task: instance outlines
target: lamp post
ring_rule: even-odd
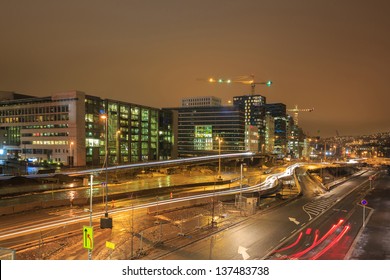
[[[119,165],[120,159],[120,136],[121,132],[122,131],[118,130],[116,132],[116,153],[117,165]]]
[[[240,187],[239,202],[239,207],[241,210],[242,198],[242,189],[243,173],[243,166],[247,166],[246,165],[245,163],[241,163],[240,181]]]
[[[221,181],[222,180],[221,173],[221,148],[222,138],[218,136],[217,135],[216,139],[218,142],[219,158],[219,164],[218,173],[218,177],[217,179]]]
[[[102,229],[105,228],[112,228],[112,218],[108,217],[108,114],[103,114],[99,117],[104,120],[105,120],[105,187],[106,191],[105,195],[106,197],[105,210],[105,214],[103,219],[103,216],[100,220],[100,226]]]
[[[73,167],[73,147],[74,143],[72,140],[69,145],[69,167]]]

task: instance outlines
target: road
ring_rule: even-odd
[[[76,231],[89,219],[89,213],[77,207],[63,207],[54,209],[43,209],[26,213],[17,214],[1,217],[2,228],[0,230],[0,247],[8,248],[20,244],[27,243],[48,238],[57,235],[62,235]],[[129,197],[123,200],[115,201],[115,209],[112,208],[113,202],[109,202],[109,213],[120,220],[120,216],[126,215],[133,210],[143,209],[144,214],[147,207],[157,205],[190,199],[190,196],[198,195],[208,197],[212,196],[211,192],[217,191],[229,190],[230,184],[213,187],[208,186],[180,189],[176,190],[173,198],[160,196],[158,202],[155,197]],[[169,175],[165,177],[158,177],[142,179],[115,185],[111,187],[110,193],[119,193],[130,189],[134,191],[147,189],[158,186],[164,187],[191,182],[206,182],[216,177],[212,175],[196,176],[192,177],[177,175]],[[77,194],[74,196],[84,195],[88,198],[89,187],[81,187],[81,188],[58,190],[54,191],[54,198],[52,191],[36,194],[32,193],[27,196],[22,196],[17,198],[19,204],[32,200],[41,199],[54,199],[66,195],[71,191]],[[104,211],[105,203],[94,204],[93,221],[95,226],[99,227],[99,220]],[[248,172],[248,175],[252,181],[258,181],[261,177],[258,172]],[[237,174],[224,174],[224,179],[232,179],[237,177]],[[94,188],[94,195],[100,192],[101,188]],[[233,185],[237,186],[238,182]]]
[[[240,225],[217,233],[209,237],[182,248],[167,248],[167,251],[173,251],[160,257],[160,259],[181,259],[185,260],[208,259],[231,259],[235,260],[242,259],[254,259],[273,258],[276,249],[282,246],[284,242],[288,243],[297,234],[302,230],[307,229],[310,223],[311,234],[316,232],[326,233],[333,223],[337,223],[339,218],[347,215],[351,208],[345,209],[344,205],[337,205],[338,201],[343,201],[343,197],[348,197],[345,203],[349,205],[355,203],[356,198],[349,197],[348,195],[352,190],[357,189],[365,183],[373,172],[367,172],[359,176],[357,176],[338,186],[331,191],[320,195],[317,186],[306,173],[303,168],[297,169],[298,177],[304,192],[303,196],[274,211],[269,211],[254,215],[249,219]],[[311,245],[306,242],[302,242],[300,247],[296,250],[301,250]],[[280,253],[276,258],[284,258]],[[329,213],[330,217],[320,214]],[[323,219],[328,221],[322,225]]]
[[[320,217],[326,217],[325,213],[338,213],[345,214],[348,210],[343,206],[335,205],[344,197],[361,183],[366,181],[371,172],[353,178],[329,192],[325,192],[321,187],[308,176],[304,168],[298,168],[296,174],[303,191],[303,195],[276,210],[263,212],[249,217],[239,225],[220,231],[216,230],[212,235],[188,246],[181,246],[180,242],[174,245],[165,245],[163,255],[147,256],[145,258],[178,259],[261,259],[266,257],[273,258],[288,258],[296,253],[291,251],[276,255],[272,253],[286,243],[293,242],[294,234],[296,235],[310,224],[312,228],[317,227],[306,237],[304,242],[298,244],[294,249],[302,251],[313,243],[312,239],[317,230],[323,234],[330,228],[329,224],[338,222],[331,219],[323,225],[314,224]],[[2,241],[0,246],[8,247],[12,244],[26,242],[32,239],[38,240],[48,236],[62,233],[66,226],[69,233],[72,229],[77,231],[82,225],[81,220],[85,222],[88,218],[88,214],[81,209],[67,209],[58,211],[49,210],[49,211],[26,215],[23,220],[7,219],[0,236],[4,236],[5,232],[11,233],[19,231],[20,235],[14,235],[12,240]],[[98,227],[98,219],[103,213],[95,214],[94,224]],[[128,217],[130,209],[124,209],[123,215]],[[22,235],[29,229],[34,236]],[[132,204],[128,201],[124,201],[121,208]],[[359,214],[357,214],[354,216],[357,222]],[[30,230],[34,228],[39,229],[36,231]],[[323,259],[327,254],[322,254]],[[118,208],[117,214],[120,215]],[[77,221],[80,216],[80,222]]]

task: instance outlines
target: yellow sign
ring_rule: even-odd
[[[114,250],[115,248],[115,243],[114,243],[107,241],[106,242],[106,247],[111,249]]]
[[[93,248],[93,227],[87,226],[83,226],[83,246],[84,248],[92,250]]]

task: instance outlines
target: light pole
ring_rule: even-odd
[[[118,130],[116,132],[116,153],[117,161],[117,165],[119,165],[120,159],[120,136],[121,132],[122,131]]]
[[[221,173],[221,148],[222,138],[218,136],[217,135],[216,139],[218,142],[219,157],[219,161],[218,176],[217,180],[221,181],[222,180]]]
[[[106,197],[105,210],[105,214],[104,218],[101,218],[100,223],[100,227],[103,228],[112,228],[112,218],[108,218],[108,114],[103,114],[99,117],[104,120],[105,120],[105,187],[106,191],[105,195]]]
[[[74,143],[72,140],[69,145],[69,167],[73,167],[73,147]]]
[[[239,202],[239,208],[241,208],[242,198],[242,189],[243,173],[243,166],[247,166],[246,165],[245,163],[241,163],[240,181],[240,187]]]
[[[104,162],[105,168],[105,180],[106,196],[105,213],[105,217],[108,217],[108,169],[107,171],[108,167],[108,116],[107,114],[103,114],[102,116],[101,114],[101,120],[102,118],[105,122],[105,158]]]

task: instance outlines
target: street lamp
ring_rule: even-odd
[[[100,227],[103,228],[112,228],[112,218],[108,218],[108,169],[107,171],[108,165],[108,114],[101,114],[100,118],[105,121],[105,187],[106,191],[105,216],[104,218],[101,218],[101,222]]]
[[[243,166],[246,166],[246,163],[241,163],[240,179],[240,187],[239,202],[239,207],[241,210],[242,198],[242,189],[243,173]]]
[[[107,170],[108,166],[108,116],[107,114],[103,114],[102,116],[101,114],[101,119],[105,121],[105,158],[104,162],[105,170],[105,179],[106,195],[105,214],[106,217],[108,217],[108,174]]]
[[[120,143],[119,141],[121,132],[122,131],[118,130],[116,132],[116,153],[117,161],[117,165],[119,165],[120,159]]]
[[[216,139],[218,142],[219,157],[219,161],[218,176],[217,180],[222,180],[221,173],[221,145],[222,141],[223,141],[221,137],[217,136]]]
[[[69,147],[69,167],[73,167],[73,155],[74,157],[73,151],[73,147],[74,143],[75,142],[71,141]]]

